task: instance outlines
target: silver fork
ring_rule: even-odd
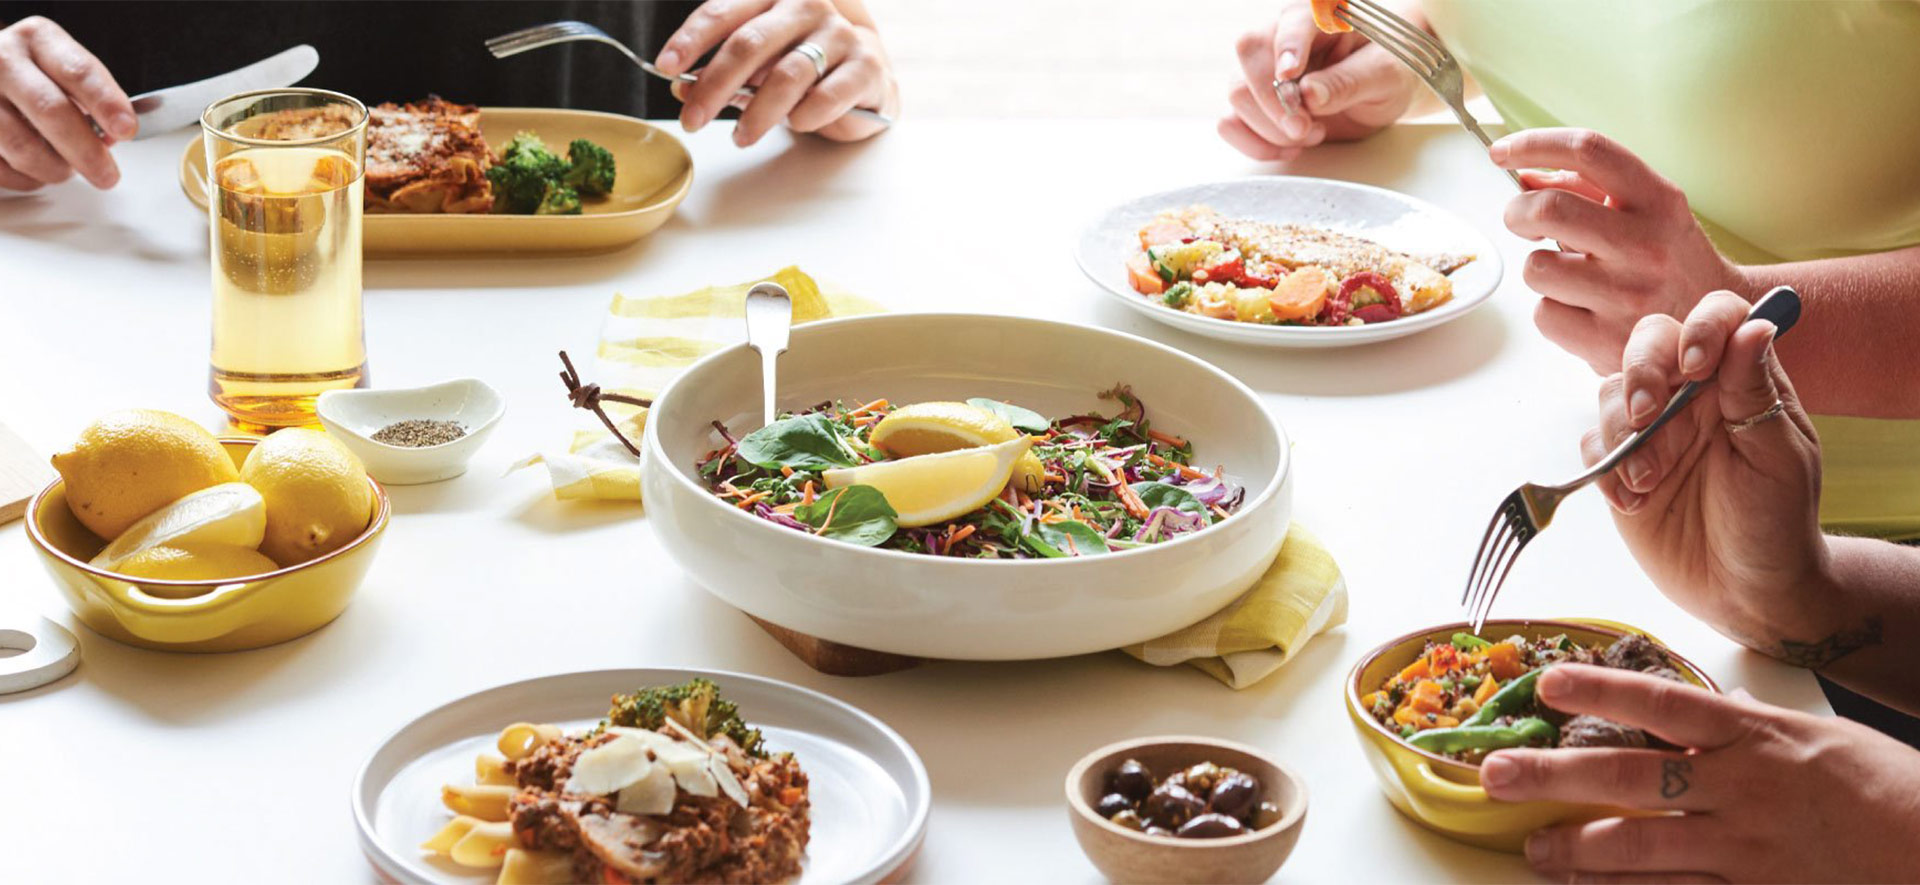
[[[698,82],[698,76],[691,74],[669,75],[650,62],[642,58],[625,45],[591,24],[577,21],[559,21],[532,27],[488,39],[485,43],[487,49],[495,58],[504,58],[531,50],[566,42],[586,41],[600,43],[616,48],[637,66],[647,73],[662,79],[687,83]],[[855,107],[848,112],[890,127],[894,121],[890,116],[874,110]],[[735,92],[736,98],[750,98],[756,93],[752,87],[743,87]]]
[[[1614,469],[1696,397],[1704,382],[1692,381],[1680,387],[1660,414],[1645,428],[1631,434],[1591,468],[1571,480],[1555,485],[1524,484],[1506,497],[1498,507],[1482,539],[1460,601],[1468,610],[1472,631],[1478,633],[1521,550],[1548,525],[1562,500]],[[1768,319],[1776,328],[1776,337],[1786,335],[1800,315],[1800,298],[1792,288],[1781,286],[1770,291],[1750,308],[1746,319]]]
[[[1463,74],[1454,56],[1433,36],[1371,0],[1346,0],[1335,8],[1334,14],[1368,39],[1395,56],[1424,81],[1442,101],[1448,105],[1463,127],[1489,148],[1493,142],[1465,107]],[[1516,185],[1525,190],[1517,173],[1511,170],[1502,170]]]

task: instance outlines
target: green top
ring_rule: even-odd
[[[1920,4],[1907,0],[1768,2],[1764,0],[1613,0],[1585,3],[1532,0],[1425,0],[1434,28],[1483,88],[1511,130],[1568,125],[1601,131],[1621,142],[1682,187],[1714,242],[1736,262],[1759,264],[1860,254],[1920,245]],[[1829,530],[1889,537],[1920,537],[1920,422],[1821,417],[1816,420],[1826,457],[1822,520]]]

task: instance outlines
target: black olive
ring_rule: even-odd
[[[1127,759],[1107,777],[1106,792],[1119,794],[1135,802],[1145,799],[1154,788],[1153,777],[1149,769],[1135,759]]]
[[[1175,835],[1181,838],[1219,838],[1246,833],[1246,828],[1239,820],[1223,814],[1209,813],[1193,818],[1179,828]]]
[[[1145,822],[1135,810],[1129,808],[1114,815],[1110,818],[1111,822],[1126,828],[1141,831],[1146,829]]]
[[[1111,819],[1120,812],[1132,810],[1133,804],[1128,798],[1117,793],[1109,793],[1101,798],[1096,805],[1096,811],[1103,817]]]
[[[1166,783],[1155,789],[1150,795],[1143,806],[1144,816],[1150,824],[1170,828],[1176,828],[1196,815],[1204,812],[1205,803],[1181,785]]]
[[[1271,825],[1279,821],[1282,815],[1279,806],[1271,801],[1262,801],[1258,806],[1254,815],[1254,827],[1263,828]]]
[[[1184,773],[1184,785],[1191,791],[1203,795],[1209,792],[1218,779],[1232,770],[1223,769],[1210,762],[1201,762],[1186,769]]]
[[[1258,802],[1260,787],[1257,779],[1247,774],[1236,771],[1219,778],[1209,796],[1207,811],[1235,818],[1242,823],[1250,823]]]

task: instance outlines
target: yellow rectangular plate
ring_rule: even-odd
[[[665,130],[638,119],[604,112],[525,108],[481,108],[481,131],[496,154],[519,131],[532,131],[562,153],[573,139],[585,138],[608,149],[615,155],[616,181],[613,193],[605,198],[584,200],[581,215],[551,216],[469,214],[367,214],[363,229],[363,248],[368,256],[446,253],[543,253],[604,251],[630,244],[664,225],[689,190],[693,175],[691,155],[677,138]],[[200,138],[190,142],[180,162],[179,180],[186,197],[203,210],[207,205],[205,152]]]

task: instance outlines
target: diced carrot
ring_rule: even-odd
[[[1149,224],[1140,231],[1139,236],[1142,249],[1150,248],[1157,245],[1181,243],[1193,236],[1193,232],[1183,223],[1168,219],[1161,219]]]
[[[1310,4],[1311,14],[1315,24],[1323,33],[1332,34],[1346,33],[1352,31],[1351,25],[1336,15],[1335,11],[1345,0],[1311,0]]]
[[[1395,710],[1393,716],[1394,721],[1399,724],[1404,725],[1414,724],[1419,715],[1410,708],[1404,704]]]
[[[779,794],[779,799],[782,805],[790,807],[795,806],[804,797],[804,791],[797,787],[788,787],[782,789]]]
[[[1422,679],[1416,683],[1408,694],[1406,705],[1418,713],[1439,713],[1445,711],[1444,691],[1438,682],[1430,679]]]
[[[1361,705],[1365,708],[1372,708],[1382,696],[1382,692],[1376,691],[1364,695],[1361,699]]]
[[[1326,272],[1317,266],[1307,266],[1296,270],[1281,278],[1273,288],[1268,300],[1275,317],[1282,319],[1306,319],[1317,315],[1326,301],[1330,281]]]
[[[1138,292],[1145,295],[1158,295],[1165,291],[1165,282],[1152,267],[1145,254],[1141,253],[1134,256],[1128,261],[1126,266],[1130,285]]]
[[[1427,659],[1423,656],[1407,666],[1395,676],[1392,682],[1405,682],[1430,676]]]
[[[1498,689],[1500,681],[1490,676],[1481,682],[1474,692],[1473,700],[1477,706],[1483,706],[1486,702]]]
[[[1430,721],[1431,726],[1435,728],[1451,728],[1460,725],[1460,720],[1453,716],[1443,714],[1439,714],[1432,717]]]
[[[1522,660],[1519,648],[1510,642],[1500,642],[1487,649],[1487,657],[1490,671],[1497,679],[1510,680],[1524,674],[1527,668]]]

